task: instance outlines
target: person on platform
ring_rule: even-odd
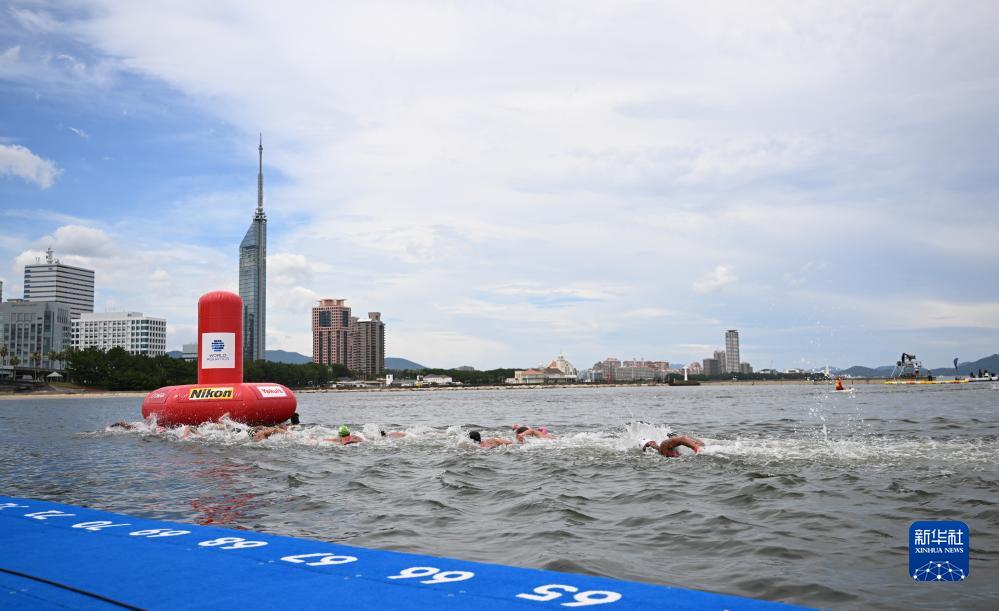
[[[468,436],[482,449],[489,449],[504,445],[510,445],[513,443],[511,440],[497,437],[482,439],[480,431],[471,431]]]
[[[700,452],[704,445],[701,440],[687,436],[671,434],[668,438],[660,443],[650,440],[644,443],[642,447],[643,452],[650,448],[658,452],[665,457],[681,457],[677,448],[684,446],[689,448],[696,453]]]

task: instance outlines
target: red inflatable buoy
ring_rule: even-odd
[[[243,383],[242,378],[242,299],[237,295],[222,290],[204,294],[199,301],[198,384],[166,387],[149,393],[142,402],[142,414],[144,418],[156,416],[158,423],[166,425],[199,424],[227,416],[233,420],[249,424],[276,424],[289,419],[295,411],[297,402],[293,392],[283,385],[271,383]]]

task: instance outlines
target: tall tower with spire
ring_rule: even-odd
[[[243,338],[244,360],[261,360],[265,358],[266,308],[266,218],[263,207],[262,140],[261,134],[258,150],[259,155],[257,207],[252,221],[240,245],[239,258],[239,293],[243,303]]]

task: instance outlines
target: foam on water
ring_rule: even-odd
[[[705,444],[700,454],[706,458],[767,463],[793,462],[879,466],[906,464],[950,464],[955,467],[973,468],[999,462],[999,441],[993,438],[955,440],[884,435],[854,434],[831,439],[826,423],[822,422],[821,427],[810,433],[783,433],[772,436],[747,435],[730,438],[701,437]],[[343,447],[338,442],[338,425],[312,424],[295,426],[259,441],[253,440],[254,427],[224,418],[219,422],[171,427],[160,426],[153,419],[126,423],[130,428],[108,425],[102,432],[113,435],[132,434],[158,437],[172,442],[229,445],[249,444],[277,448],[292,445],[320,448],[340,448],[355,452],[359,447],[386,448],[405,451],[406,446],[422,449],[478,449],[466,436],[471,427],[452,425],[441,429],[420,425],[404,429],[406,436],[401,438],[381,437],[380,430],[388,430],[380,423],[368,423],[355,427],[354,432],[364,438],[365,443]],[[641,448],[647,440],[663,441],[674,431],[670,425],[633,421],[606,430],[554,431],[555,439],[526,438],[524,443],[500,447],[493,450],[531,452],[562,452],[641,453]],[[513,438],[506,429],[479,429],[484,437]],[[683,457],[695,454],[685,448],[680,448]],[[649,452],[645,455],[659,458],[657,454]]]

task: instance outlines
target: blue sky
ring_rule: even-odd
[[[743,358],[758,368],[891,363],[905,350],[936,366],[999,352],[999,47],[993,29],[999,15],[995,2],[689,3],[401,3],[7,2],[0,6],[0,268],[5,297],[20,297],[23,267],[51,245],[60,259],[97,270],[97,309],[140,311],[168,319],[168,349],[194,339],[196,298],[210,289],[236,289],[236,248],[255,207],[257,133],[265,134],[265,206],[269,216],[268,346],[310,354],[309,307],[319,298],[346,298],[357,314],[380,310],[388,325],[388,353],[430,365],[529,366],[563,353],[579,368],[610,356],[691,362],[723,346],[725,329],[740,329]]]

